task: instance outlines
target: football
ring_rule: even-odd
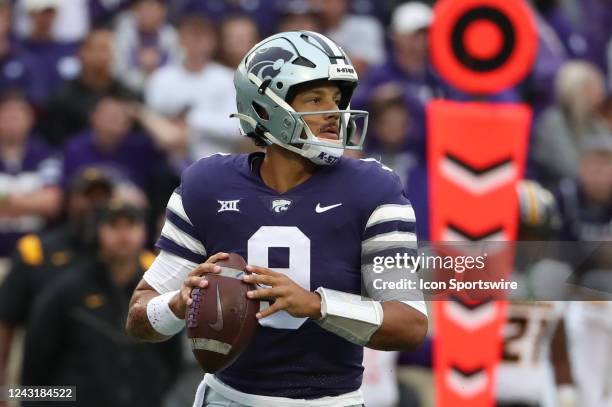
[[[215,263],[223,268],[220,274],[207,274],[208,285],[205,289],[197,288],[192,291],[192,303],[187,310],[186,323],[188,337],[190,341],[193,354],[204,371],[210,373],[215,373],[230,365],[240,354],[249,343],[257,328],[258,324],[255,314],[259,311],[260,305],[259,301],[249,299],[246,295],[248,291],[256,289],[256,285],[244,283],[241,277],[245,272],[246,262],[239,254],[231,253],[228,259]]]

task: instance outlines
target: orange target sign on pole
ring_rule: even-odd
[[[518,104],[497,105],[479,102],[461,103],[437,100],[428,105],[428,154],[432,241],[460,240],[472,242],[486,239],[508,241],[515,240],[518,209],[515,188],[522,175],[526,157],[531,116],[530,107]],[[440,0],[435,7],[434,22],[430,34],[431,55],[434,66],[446,81],[465,92],[478,96],[500,92],[518,84],[530,71],[537,53],[537,33],[533,16],[525,0]],[[451,297],[433,304],[436,315],[434,362],[436,371],[437,405],[443,407],[489,407],[494,405],[494,372],[501,355],[501,330],[505,317],[505,303],[496,299],[471,301],[467,298]],[[512,255],[507,253],[498,259],[492,259],[500,276],[511,267]]]
[[[431,54],[433,63],[444,79],[456,87],[472,94],[485,94],[494,93],[514,86],[526,76],[532,67],[537,51],[537,30],[530,10],[523,0],[441,0],[436,5],[434,23],[430,31]]]

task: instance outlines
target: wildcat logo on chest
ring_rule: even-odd
[[[271,204],[272,206],[272,211],[279,214],[288,211],[290,206],[292,203],[292,201],[284,199],[279,199],[277,200],[273,200]]]

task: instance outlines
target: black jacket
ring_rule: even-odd
[[[161,344],[139,343],[128,337],[125,332],[125,326],[130,296],[142,274],[142,268],[128,287],[118,287],[110,280],[110,274],[102,263],[93,263],[79,272],[66,274],[45,289],[34,306],[26,334],[22,378],[22,385],[57,385],[76,386],[77,403],[63,403],[71,406],[102,407],[116,407],[159,406],[165,393],[176,377],[180,366],[180,336]],[[41,406],[64,405],[56,402],[44,402]],[[32,406],[37,403],[23,403]]]
[[[0,285],[0,321],[16,326],[25,325],[33,303],[37,295],[46,286],[64,273],[76,269],[82,269],[83,265],[91,255],[81,243],[78,234],[67,226],[37,234],[30,234],[23,237],[17,242],[17,249],[11,261],[11,268],[5,279]]]

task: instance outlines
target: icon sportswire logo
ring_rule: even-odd
[[[322,213],[330,210],[340,206],[342,205],[342,203],[326,206],[321,206],[320,202],[319,204],[318,202],[315,210],[316,213]]]
[[[216,299],[217,305],[217,312],[216,321],[213,323],[209,323],[209,325],[213,330],[217,331],[221,331],[223,328],[223,318],[221,302],[220,297],[219,286],[217,285],[216,289],[217,301]]]

